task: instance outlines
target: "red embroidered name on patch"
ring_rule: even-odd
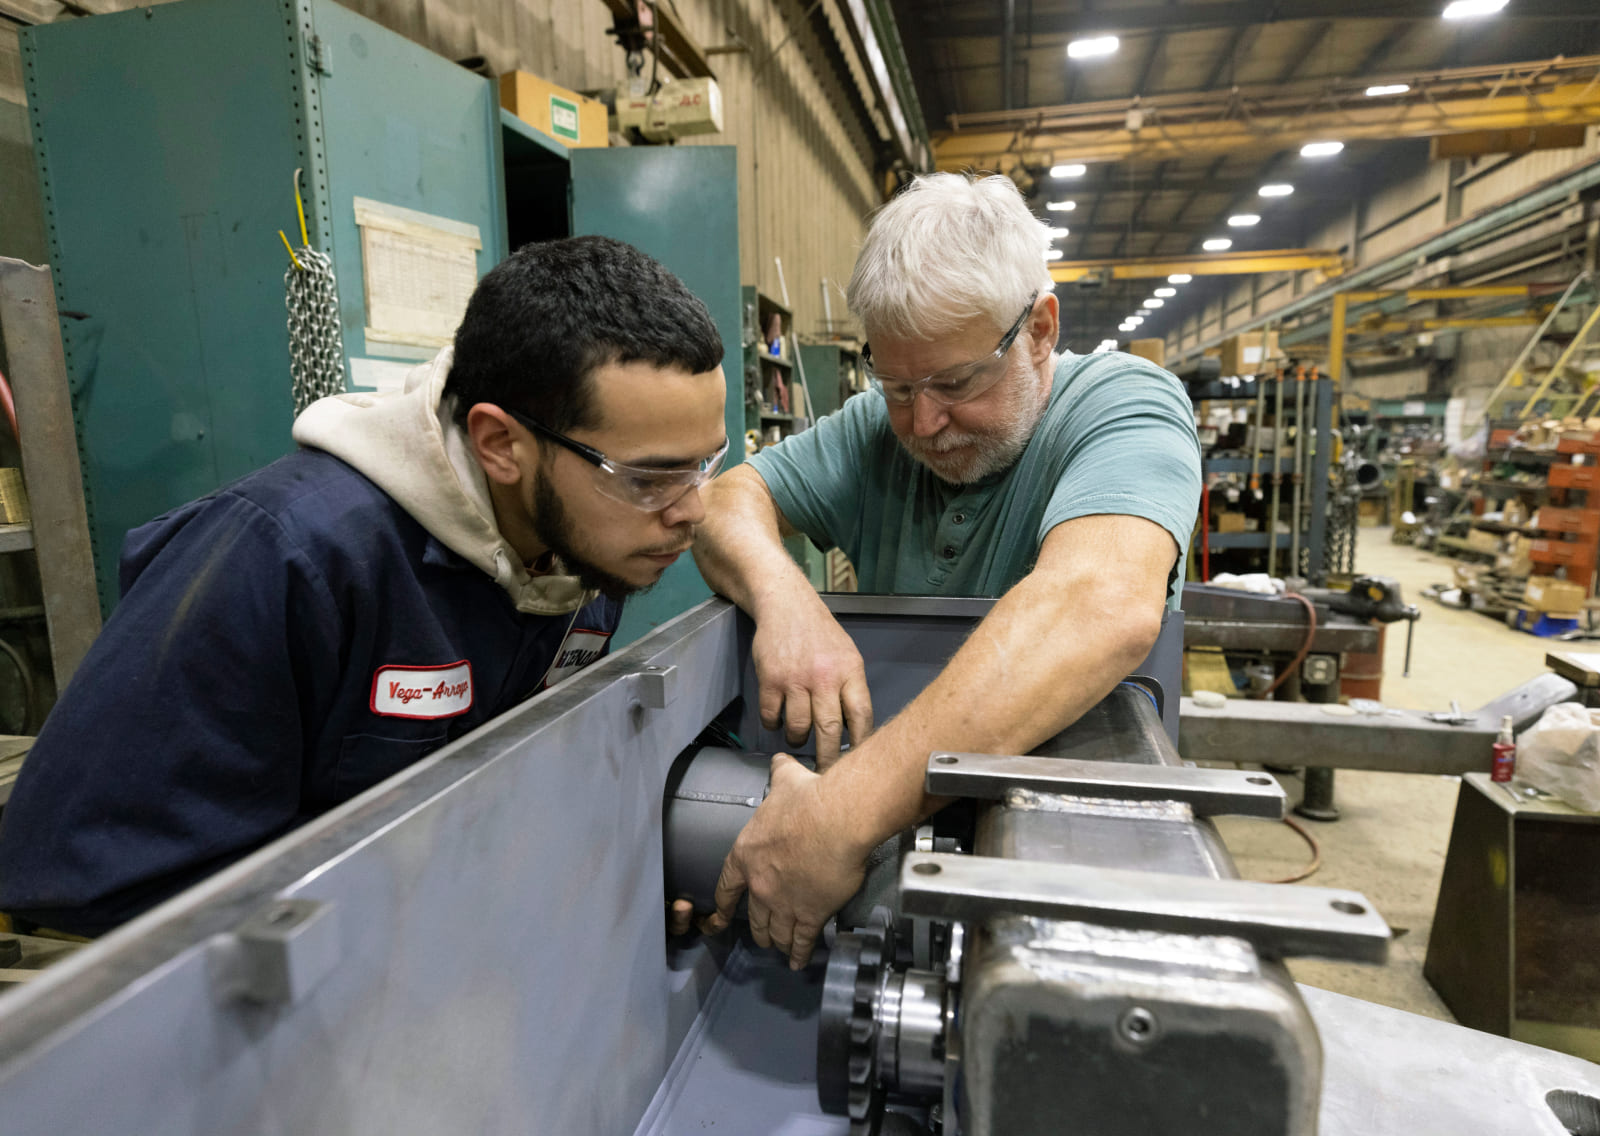
[[[458,716],[467,712],[473,704],[474,696],[470,661],[462,660],[455,663],[429,667],[394,665],[381,667],[375,672],[369,707],[373,713],[382,716],[418,719],[434,719]]]

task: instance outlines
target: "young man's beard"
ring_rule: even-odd
[[[566,571],[576,577],[583,588],[599,591],[610,598],[620,599],[648,589],[651,585],[636,585],[603,570],[583,558],[573,550],[575,528],[560,499],[544,477],[539,477],[534,492],[534,532],[541,543],[559,558]]]

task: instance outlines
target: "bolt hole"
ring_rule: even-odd
[[[958,763],[958,758],[950,755],[941,755],[934,758],[934,763],[941,765],[953,765]]]
[[[1366,908],[1359,904],[1342,900],[1331,901],[1331,906],[1339,912],[1355,916],[1366,914]]]
[[[1254,785],[1269,785],[1273,783],[1271,778],[1263,776],[1253,776],[1247,778],[1247,782]]]
[[[938,863],[920,862],[913,866],[913,870],[916,874],[930,876],[939,874],[942,870]]]
[[[1548,1106],[1571,1136],[1600,1136],[1600,1099],[1570,1090],[1553,1090],[1544,1097]]]
[[[1157,1033],[1158,1022],[1153,1013],[1144,1007],[1136,1006],[1124,1012],[1119,1019],[1118,1028],[1124,1039],[1136,1045],[1144,1045],[1153,1040]]]

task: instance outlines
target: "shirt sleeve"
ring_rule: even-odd
[[[747,459],[766,484],[785,519],[823,551],[847,543],[851,527],[858,523],[866,479],[864,470],[887,428],[880,400],[863,394],[848,399],[838,411],[821,419],[808,429],[765,447]]]
[[[132,533],[130,549],[143,537],[143,570],[123,575],[131,585],[39,734],[0,823],[0,908],[59,929],[98,935],[298,822],[307,739],[335,690],[340,652],[338,607],[316,567],[273,517],[245,498],[224,494],[196,503],[163,522],[154,538]]]
[[[1168,372],[1135,357],[1107,354],[1086,364],[1066,394],[1071,400],[1069,412],[1054,427],[1061,450],[1062,468],[1046,506],[1037,536],[1041,544],[1051,529],[1065,521],[1088,515],[1113,514],[1138,516],[1163,526],[1172,536],[1181,554],[1187,550],[1196,518],[1201,488],[1200,455],[1192,405],[1180,382]]]

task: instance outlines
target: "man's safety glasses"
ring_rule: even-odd
[[[920,392],[941,405],[955,405],[975,399],[996,385],[1006,372],[1004,358],[1017,338],[1037,299],[1036,295],[1028,304],[1001,340],[994,352],[980,360],[949,368],[917,380],[907,380],[879,374],[873,367],[870,344],[863,345],[862,360],[872,387],[882,395],[890,405],[910,406]]]
[[[597,468],[603,475],[595,480],[599,491],[616,501],[647,511],[654,512],[667,508],[690,491],[704,485],[717,474],[730,446],[727,441],[713,454],[690,467],[666,469],[632,466],[613,461],[600,451],[573,439],[520,412],[504,408],[522,425],[570,450]]]

